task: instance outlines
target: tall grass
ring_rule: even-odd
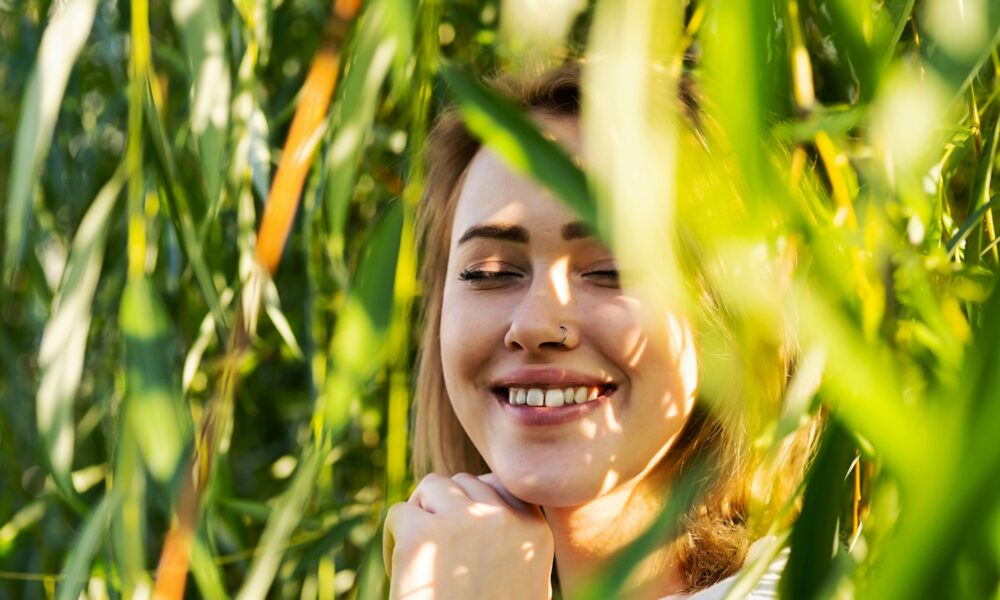
[[[539,14],[534,3],[388,0],[186,2],[13,0],[0,5],[0,170],[4,251],[0,295],[0,597],[96,598],[161,594],[221,598],[380,596],[385,592],[377,527],[386,504],[404,497],[417,281],[412,222],[424,179],[420,158],[430,121],[446,102],[457,102],[472,129],[513,166],[552,189],[613,243],[620,256],[667,275],[658,291],[669,294],[674,253],[659,232],[676,225],[690,230],[721,269],[717,286],[738,319],[743,377],[756,367],[752,344],[790,335],[802,351],[782,414],[768,420],[755,444],[766,451],[817,410],[828,413],[828,426],[799,498],[802,515],[773,539],[792,546],[782,597],[992,597],[1000,594],[1000,346],[1000,294],[992,292],[999,260],[994,216],[1000,123],[1000,4],[986,0],[787,0],[555,3]],[[476,81],[494,68],[532,70],[584,52],[594,57],[585,74],[584,128],[611,151],[586,175],[523,116]],[[631,566],[666,534],[695,491],[685,488],[658,524],[594,584],[593,597],[613,595]],[[702,126],[698,152],[665,115],[681,72],[697,85]],[[777,256],[797,263],[787,274],[767,271]],[[755,570],[748,569],[735,593],[752,585]]]

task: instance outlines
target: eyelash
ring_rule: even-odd
[[[461,281],[473,282],[498,281],[521,277],[520,274],[508,271],[491,271],[475,269],[468,269],[461,272],[458,277]],[[619,271],[612,268],[587,272],[585,276],[594,276],[612,278],[617,281],[619,277]]]

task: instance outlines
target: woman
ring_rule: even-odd
[[[393,598],[549,598],[554,574],[564,596],[570,599],[622,549],[650,526],[663,507],[675,476],[694,456],[712,457],[711,489],[681,522],[683,535],[653,552],[635,568],[624,589],[629,598],[657,598],[705,589],[738,571],[762,525],[748,521],[750,500],[780,506],[799,476],[811,433],[805,431],[787,445],[795,459],[766,467],[749,446],[746,407],[734,396],[731,408],[710,413],[699,402],[698,333],[680,310],[650,320],[638,300],[621,287],[614,257],[564,204],[533,183],[509,171],[489,149],[481,148],[454,112],[441,118],[429,141],[428,186],[419,221],[424,245],[425,324],[416,390],[415,473],[420,480],[409,501],[390,507],[385,526],[385,555]],[[574,156],[584,155],[580,137],[578,71],[571,65],[534,80],[500,80],[494,86],[517,103]],[[787,372],[783,350],[775,348],[774,373],[759,376],[777,407]],[[709,293],[703,307],[709,316],[721,314]],[[764,494],[752,494],[759,481],[778,484]]]

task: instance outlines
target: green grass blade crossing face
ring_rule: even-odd
[[[586,176],[557,144],[543,136],[527,117],[494,92],[487,89],[457,68],[446,65],[440,72],[457,99],[464,119],[471,132],[475,135],[515,172],[528,176],[548,189],[565,202],[594,230],[606,238],[608,231],[599,223],[595,203],[588,187]]]
[[[45,158],[48,152],[66,85],[72,68],[88,37],[98,4],[98,0],[70,0],[59,5],[44,33],[36,62],[23,99],[18,123],[13,161],[4,209],[6,232],[2,275],[4,283],[10,284],[20,264],[25,245],[30,213],[32,191],[37,182]]]

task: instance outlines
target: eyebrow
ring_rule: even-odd
[[[518,225],[495,224],[472,226],[459,238],[457,246],[473,238],[481,238],[494,239],[528,244],[529,238],[528,232],[522,227]],[[567,241],[591,237],[593,233],[591,228],[582,221],[575,221],[562,226],[562,238]]]

